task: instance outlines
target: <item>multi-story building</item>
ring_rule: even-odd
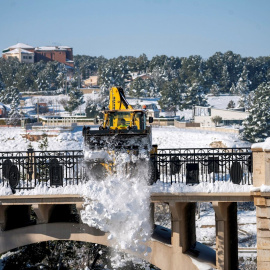
[[[46,62],[51,61],[55,61],[66,64],[67,66],[74,67],[73,54],[73,50],[71,47],[63,46],[46,46],[42,47],[39,47],[35,48],[35,62],[38,62],[42,60]]]
[[[64,64],[69,67],[74,68],[73,53],[73,48],[66,46],[51,46],[37,47],[35,48],[31,46],[27,45],[23,43],[18,43],[18,44],[11,46],[6,49],[2,51],[3,58],[16,57],[18,58],[20,62],[27,63],[31,63],[38,62],[42,60],[46,62],[51,61],[56,61]]]
[[[2,51],[3,58],[7,59],[11,57],[14,57],[18,58],[20,62],[27,63],[34,63],[34,47],[27,45],[23,43],[18,43],[18,44],[11,46],[8,48]]]

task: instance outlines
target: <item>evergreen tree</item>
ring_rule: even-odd
[[[234,83],[232,83],[232,86],[230,88],[230,94],[235,95],[239,95],[240,94],[237,90]]]
[[[220,93],[220,89],[218,85],[217,84],[213,84],[210,89],[210,93],[215,96],[218,96]]]
[[[98,82],[104,92],[104,93],[108,93],[111,87],[114,86],[119,86],[124,88],[126,79],[130,76],[128,72],[127,64],[126,60],[121,58],[117,58],[111,59],[106,63],[104,67],[100,68],[98,72],[99,76]]]
[[[11,125],[16,126],[20,124],[20,121],[22,117],[22,114],[20,112],[18,107],[19,103],[19,99],[16,99],[16,97],[11,101],[10,106],[10,111],[8,113],[8,117],[7,121],[6,121],[8,125]]]
[[[246,66],[244,66],[243,71],[241,74],[240,78],[239,78],[237,83],[236,86],[236,91],[241,94],[243,95],[244,94],[248,94],[249,92],[249,87],[251,83],[248,78],[248,72]]]
[[[143,78],[138,77],[131,82],[129,91],[129,95],[133,97],[145,97],[146,95],[146,85],[145,80],[141,79]]]
[[[230,100],[228,104],[226,109],[230,109],[235,108],[235,102],[232,100]]]
[[[203,106],[207,106],[207,101],[202,87],[198,82],[194,82],[191,86],[188,87],[183,101],[184,105],[184,108],[189,109],[190,109],[194,106],[192,105]]]
[[[83,93],[78,89],[72,89],[69,94],[69,100],[67,102],[66,106],[64,106],[64,109],[70,113],[70,114],[75,110],[82,104],[84,103],[83,97]]]
[[[229,74],[227,65],[225,64],[223,67],[221,75],[220,86],[220,91],[223,93],[228,93],[230,88],[231,83]]]
[[[5,85],[1,77],[1,73],[0,76],[0,97],[1,95],[1,91],[4,90],[5,86]]]
[[[18,89],[17,88],[13,86],[10,86],[5,89],[3,89],[0,93],[0,101],[5,104],[13,104],[14,107],[17,107],[19,104],[20,103],[19,98],[19,94],[20,94]]]
[[[151,80],[153,87],[152,91],[152,95],[150,95],[155,97],[158,96],[159,93],[161,93],[161,88],[162,90],[163,85],[167,80],[165,72],[163,68],[156,66],[153,70],[151,74]]]
[[[141,71],[142,73],[146,73],[149,63],[149,61],[146,55],[144,54],[143,54],[138,57],[136,63],[137,61],[136,71]]]
[[[182,92],[183,86],[176,80],[173,81],[164,83],[161,89],[161,97],[159,101],[160,102],[158,102],[162,109],[169,111],[173,111],[175,115],[177,110],[182,109]]]
[[[49,145],[48,141],[48,137],[46,133],[43,133],[42,136],[42,140],[40,141],[38,146],[41,151],[47,151],[47,149]]]
[[[264,141],[268,137],[270,137],[270,82],[266,83],[263,83],[255,90],[253,99],[248,118],[244,122],[244,130],[242,134],[243,138],[251,142],[257,142]]]

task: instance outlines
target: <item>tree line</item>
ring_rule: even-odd
[[[103,94],[98,102],[88,102],[87,107],[88,115],[94,115],[107,102],[109,89],[113,85],[124,87],[128,95],[132,97],[158,97],[161,108],[166,110],[173,111],[188,109],[195,105],[207,105],[206,94],[218,95],[223,94],[241,95],[240,106],[255,113],[261,108],[259,104],[254,108],[256,101],[269,102],[267,97],[261,97],[263,93],[269,91],[270,71],[270,56],[256,57],[243,57],[230,51],[224,53],[217,52],[206,60],[197,54],[187,57],[177,57],[162,55],[158,55],[149,60],[145,53],[138,57],[130,56],[124,56],[108,59],[102,56],[98,57],[79,55],[74,56],[75,67],[73,77],[68,83],[68,89],[71,93],[70,103],[67,108],[70,112],[74,110],[73,101],[82,98],[75,89],[79,87],[78,83],[92,75],[98,75],[98,82]],[[25,64],[19,62],[16,58],[6,59],[0,58],[0,102],[10,104],[15,108],[19,100],[16,96],[21,92],[30,91],[34,92],[50,90],[50,93],[57,93],[66,86],[67,71],[64,65],[56,62]],[[258,136],[264,138],[270,134],[262,130],[261,135],[255,135],[247,138],[254,141]],[[263,116],[264,123],[268,128],[268,116]],[[258,122],[259,116],[253,119],[253,123]]]
[[[126,88],[128,95],[134,97],[159,97],[161,107],[168,110],[181,110],[187,108],[191,108],[192,104],[201,105],[206,105],[205,95],[210,93],[214,95],[225,94],[233,94],[242,96],[241,102],[243,107],[248,106],[248,95],[253,91],[261,84],[270,80],[270,57],[241,57],[241,55],[229,51],[225,53],[218,52],[207,59],[203,59],[201,56],[195,55],[188,57],[169,57],[165,55],[156,56],[149,60],[144,53],[138,57],[127,56],[109,59],[102,57],[94,57],[82,55],[78,55],[74,57],[75,65],[78,69],[83,79],[85,79],[91,75],[99,75],[99,85],[104,89],[108,89],[112,85],[118,85]],[[137,79],[131,80],[131,73],[138,73]],[[143,79],[141,74],[147,74]]]

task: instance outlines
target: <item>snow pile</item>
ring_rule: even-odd
[[[270,151],[270,137],[268,137],[264,142],[252,144],[251,148],[253,149],[257,149],[258,148],[263,150],[264,151]]]
[[[124,153],[120,153],[115,156],[116,174],[108,176],[104,179],[98,181],[90,176],[84,187],[82,194],[85,200],[84,208],[81,212],[82,221],[90,226],[109,233],[108,239],[116,251],[126,251],[130,253],[138,253],[147,256],[151,249],[146,246],[146,242],[151,238],[151,226],[149,221],[150,189],[148,185],[148,170],[147,161],[145,161],[145,153],[142,152],[137,156]],[[126,260],[120,259],[119,254],[113,254],[112,259],[115,267],[120,267]],[[134,176],[133,174],[134,170],[125,170],[130,162],[134,162],[138,167]],[[128,260],[131,259],[130,255],[126,255]],[[139,161],[144,159],[144,164]],[[91,154],[86,155],[91,157]]]
[[[253,192],[268,192],[266,193],[270,192],[270,186],[268,185],[263,185],[265,184],[261,185],[260,187],[252,187],[251,190]]]
[[[196,185],[188,185],[184,183],[173,183],[173,184],[161,182],[162,181],[157,181],[151,188],[151,192],[154,193],[193,193],[191,192],[200,193],[224,193],[245,192],[250,192],[251,188],[251,186],[245,185],[240,185],[234,184],[230,182],[219,181],[213,182],[215,183],[202,182]]]
[[[9,186],[6,185],[2,186],[1,184],[0,192],[0,196],[4,196],[11,195],[13,194]]]
[[[37,135],[41,135],[45,132],[33,131],[29,132],[24,129],[12,127],[8,128],[0,128],[1,137],[0,138],[0,145],[1,151],[26,151],[29,147],[30,142],[35,151],[41,150],[39,148],[40,141],[31,141],[31,142],[27,139],[22,137],[28,134]],[[83,148],[82,127],[77,127],[74,131],[70,132],[66,132],[60,133],[57,137],[57,133],[47,133],[47,135],[56,135],[53,137],[47,136],[48,142],[48,151],[53,150],[51,151],[58,150],[78,150]]]

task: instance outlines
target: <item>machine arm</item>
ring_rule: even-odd
[[[126,99],[123,89],[120,87],[112,87],[110,91],[110,97],[109,110],[116,110],[129,109],[133,109],[133,108],[128,102]]]

